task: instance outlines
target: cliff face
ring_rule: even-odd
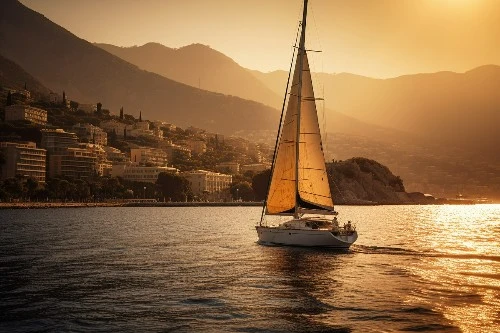
[[[336,204],[392,204],[415,203],[406,192],[402,181],[400,177],[393,174],[388,168],[373,160],[358,157],[343,161],[336,161],[327,164],[327,170],[331,188],[333,199]]]

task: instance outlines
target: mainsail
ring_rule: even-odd
[[[299,214],[301,209],[310,210],[321,210],[325,213],[334,210],[325,164],[315,100],[309,64],[302,36],[296,63],[288,104],[275,159],[268,196],[266,203],[266,214]],[[296,129],[300,123],[300,130]],[[299,145],[297,150],[297,140]]]

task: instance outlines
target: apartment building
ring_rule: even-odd
[[[62,129],[42,129],[41,132],[42,136],[41,141],[41,147],[47,150],[48,154],[61,152],[65,150],[70,147],[78,147],[78,138],[75,133],[67,132]]]
[[[0,148],[5,160],[4,164],[0,164],[0,176],[2,180],[20,175],[24,177],[32,177],[41,183],[45,182],[46,174],[46,149],[41,149],[36,147],[36,143],[32,142],[0,142]]]
[[[168,161],[168,154],[164,150],[155,148],[146,147],[142,148],[134,148],[130,149],[131,157],[131,161],[140,165],[159,166],[166,166]]]
[[[47,124],[47,111],[42,109],[37,108],[27,105],[11,105],[5,107],[5,122],[20,120],[25,120],[35,124],[43,126]]]
[[[192,171],[183,172],[181,175],[187,179],[190,183],[192,192],[196,196],[203,196],[204,194],[208,194],[219,193],[229,188],[232,182],[232,175],[223,174],[204,170],[196,170]]]
[[[143,166],[131,163],[121,164],[113,165],[111,173],[111,177],[120,177],[126,180],[130,181],[145,182],[152,183],[156,183],[159,174],[163,172],[172,173],[177,173],[180,171],[177,169],[172,167],[160,166]]]
[[[95,153],[86,149],[76,148],[67,148],[63,151],[60,151],[49,155],[48,160],[48,176],[52,178],[59,176],[69,177],[78,179],[79,178],[86,178],[94,176],[96,173],[96,169],[97,157]]]
[[[79,138],[85,140],[90,143],[106,146],[107,144],[107,134],[104,130],[99,127],[87,123],[83,124],[77,123],[79,124],[74,125],[72,129]]]

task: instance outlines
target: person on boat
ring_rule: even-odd
[[[339,227],[339,223],[337,218],[336,215],[333,219],[333,224],[335,227]]]
[[[346,229],[347,231],[351,231],[352,230],[352,226],[351,221],[348,221],[347,226],[346,224]]]

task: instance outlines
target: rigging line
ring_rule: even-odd
[[[287,82],[286,89],[282,105],[281,115],[280,118],[277,138],[276,139],[271,168],[270,176],[266,193],[266,198],[265,198],[261,215],[261,219],[259,225],[261,226],[263,221],[267,203],[267,194],[270,190],[271,182],[274,171],[277,154],[279,139],[281,135],[279,134],[282,130],[283,117],[284,115],[288,89],[289,87],[291,74],[293,66],[293,62],[295,57],[296,50],[297,49],[293,48],[293,52],[289,70]],[[297,45],[301,24],[300,20],[297,29],[296,39],[294,45]]]
[[[322,122],[324,140],[322,143],[325,153],[328,149],[328,140],[327,123],[326,104],[324,99],[325,95],[325,83],[320,73],[315,73],[315,78],[319,83],[322,90],[322,94],[323,98],[319,100],[323,101],[321,106]],[[316,42],[318,43],[318,49],[323,50],[315,15],[314,6],[311,6],[311,11],[312,19],[314,27],[313,31],[315,32]],[[321,69],[321,73],[324,73],[324,58],[320,56]]]
[[[332,179],[332,181],[334,184],[337,190],[341,196],[344,201],[345,204],[347,202],[345,198],[337,185],[335,181],[335,180]]]

